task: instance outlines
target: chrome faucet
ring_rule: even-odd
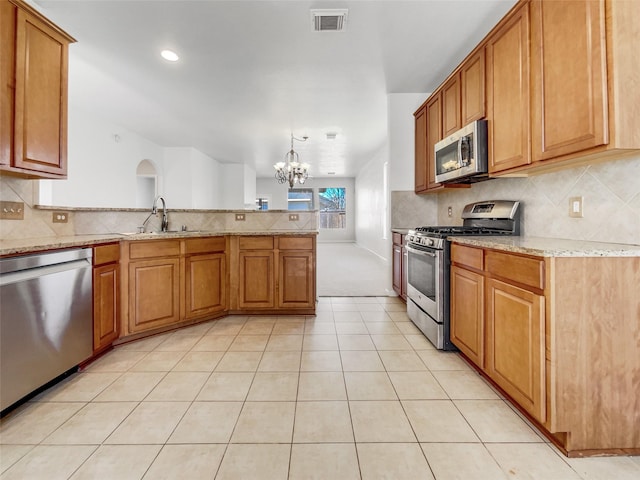
[[[162,216],[161,231],[165,233],[168,229],[168,221],[167,210],[165,200],[162,196],[157,196],[154,201],[152,208],[152,214],[155,215],[157,214],[157,201],[161,199],[162,205],[162,209],[163,211]]]

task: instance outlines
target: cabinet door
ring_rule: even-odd
[[[487,372],[490,377],[535,418],[541,422],[545,421],[546,412],[545,393],[545,324],[544,297],[493,279],[487,279]]]
[[[407,271],[408,263],[408,251],[404,246],[402,249],[402,264],[401,287],[401,297],[406,301],[407,291],[407,279],[408,269]],[[404,244],[404,235],[403,237],[403,246]]]
[[[239,254],[239,293],[238,304],[241,309],[266,308],[273,308],[275,305],[274,286],[275,282],[274,267],[274,252],[270,250],[268,251],[241,251]]]
[[[461,86],[461,92],[462,126],[485,117],[485,105],[486,101],[485,92],[485,53],[484,49],[480,49],[477,53],[468,59],[462,66],[460,70]]]
[[[278,308],[313,308],[315,304],[315,278],[314,257],[313,252],[307,251],[281,251],[279,254],[278,265],[279,272],[278,277]]]
[[[442,137],[444,138],[462,128],[460,98],[461,100],[460,79],[459,74],[455,74],[442,88]]]
[[[427,188],[427,128],[426,107],[415,113],[415,193],[424,192]]]
[[[15,77],[15,27],[16,9],[15,5],[7,1],[0,2],[0,127],[0,165],[7,166],[11,164],[12,158],[13,124]]]
[[[436,95],[426,106],[426,149],[427,189],[436,189],[442,185],[435,181],[435,144],[442,139],[442,128],[441,95]]]
[[[393,274],[392,281],[392,286],[394,290],[398,295],[402,295],[402,262],[403,250],[401,245],[395,244],[393,245],[392,266],[392,270]]]
[[[479,367],[484,368],[484,276],[455,266],[451,266],[451,293],[450,330],[451,340],[463,353]]]
[[[493,173],[520,166],[530,164],[530,143],[529,34],[528,4],[524,4],[489,40],[486,47],[487,57],[487,90],[489,157],[489,172]]]
[[[116,263],[93,268],[93,318],[94,322],[93,329],[93,350],[96,352],[110,345],[119,335],[119,301],[118,297],[119,287],[119,265]]]
[[[135,333],[176,323],[180,320],[180,286],[179,259],[175,257],[132,262],[129,266],[129,332]]]
[[[580,151],[608,143],[608,131],[605,23],[604,1],[561,1],[552,2],[535,0],[531,3],[532,47],[532,97],[533,101],[532,132],[532,150],[533,160],[544,160]]]
[[[226,308],[225,301],[226,296],[225,281],[226,270],[225,265],[225,255],[221,253],[189,256],[185,260],[185,318],[200,317],[222,311]]]
[[[66,143],[67,131],[67,97],[68,39],[41,20],[18,8],[16,32],[16,63],[14,153],[14,166],[19,168],[36,172],[66,176],[67,168],[66,161],[67,147]]]

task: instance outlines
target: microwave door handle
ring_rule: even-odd
[[[464,160],[462,157],[462,144],[464,136],[457,140],[457,146],[458,154],[457,159],[458,157],[458,162],[459,168],[462,168],[465,164]]]

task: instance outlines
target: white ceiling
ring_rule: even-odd
[[[255,168],[259,177],[273,175],[272,164],[282,159],[289,146],[289,135],[310,136],[307,142],[294,144],[302,160],[311,164],[312,175],[319,177],[332,170],[338,176],[354,176],[387,139],[386,94],[431,92],[513,5],[516,0],[308,1],[242,1],[153,1],[35,0],[40,10],[79,41],[70,47],[69,103],[74,107],[88,109],[163,146],[192,146],[222,163],[243,162]],[[349,8],[347,29],[344,33],[312,32],[310,8]],[[181,56],[175,65],[160,58],[159,52],[168,47]],[[333,142],[326,139],[328,131],[339,134]]]

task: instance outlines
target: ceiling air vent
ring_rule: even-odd
[[[337,32],[346,30],[346,26],[348,9],[312,9],[311,14],[314,31],[330,31]]]

